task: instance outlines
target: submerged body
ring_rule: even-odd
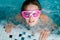
[[[42,19],[39,19],[39,23],[32,27],[31,27],[24,22],[23,19],[21,22],[23,23],[21,24],[16,25],[16,27],[11,29],[11,32],[9,33],[6,32],[4,27],[5,26],[1,25],[2,27],[0,29],[0,40],[39,40],[40,37],[41,39],[41,33],[44,29],[47,30],[51,31],[51,30],[55,28],[52,28],[53,26],[51,19],[48,24],[48,21],[47,24],[42,21]],[[52,40],[54,38],[49,39]],[[49,40],[48,37],[47,40]],[[11,37],[11,35],[12,35],[12,36]]]

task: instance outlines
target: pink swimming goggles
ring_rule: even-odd
[[[36,18],[41,14],[41,10],[35,10],[33,11],[22,11],[22,15],[25,19],[29,19],[30,16],[34,16],[32,17]]]

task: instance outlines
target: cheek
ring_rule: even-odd
[[[38,17],[33,20],[37,21],[39,20],[39,17]]]

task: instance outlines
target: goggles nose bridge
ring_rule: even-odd
[[[31,14],[28,16],[32,16],[32,12]]]
[[[29,17],[30,16],[32,16],[33,12],[30,11]]]
[[[34,13],[36,12],[34,11],[32,12],[30,12],[30,16]]]

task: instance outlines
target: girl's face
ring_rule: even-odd
[[[33,26],[38,23],[39,17],[41,13],[41,10],[39,10],[38,6],[31,4],[27,6],[25,10],[26,11],[22,11],[22,15],[25,19],[28,25]]]

